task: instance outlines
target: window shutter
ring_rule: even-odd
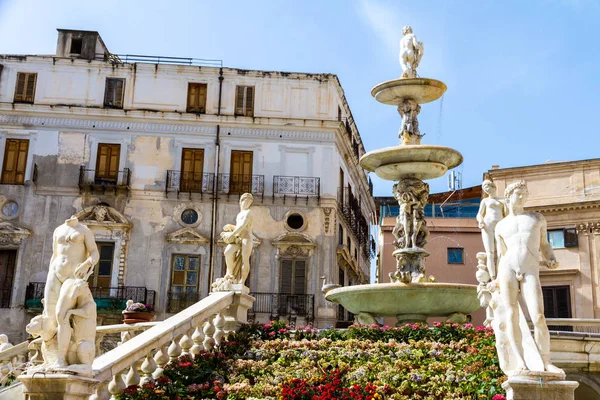
[[[292,292],[292,279],[293,265],[292,260],[282,260],[281,265],[281,274],[280,289],[280,293],[291,294]]]
[[[207,85],[205,84],[200,84],[199,83],[197,92],[198,102],[197,100],[198,108],[198,112],[205,113],[206,111],[207,89]]]
[[[298,295],[305,294],[306,288],[306,262],[302,260],[296,260],[294,263],[294,294]]]
[[[115,83],[115,101],[114,106],[117,107],[122,108],[123,106],[124,89],[124,85],[125,81],[122,79],[118,79]]]
[[[35,90],[36,76],[38,74],[28,74],[27,79],[26,91],[25,96],[25,101],[33,103]]]
[[[17,80],[16,88],[15,92],[14,101],[24,101],[25,99],[25,86],[26,82],[27,74],[23,73],[18,73]]]
[[[18,73],[17,78],[15,89],[14,102],[20,102],[32,103],[34,102],[37,73]]]
[[[254,87],[246,87],[246,95],[245,114],[246,116],[251,117],[253,116],[254,92]]]
[[[575,228],[569,228],[564,230],[565,243],[565,247],[577,247],[578,245],[578,237],[577,232]]]
[[[25,179],[26,164],[28,152],[29,140],[7,139],[6,142],[1,182],[5,184],[23,184]]]
[[[238,115],[244,115],[244,87],[242,86],[237,86],[236,89],[236,97],[235,114]]]
[[[113,106],[114,104],[113,98],[115,89],[114,86],[114,80],[109,78],[107,78],[106,82],[105,95],[104,104],[109,106]]]

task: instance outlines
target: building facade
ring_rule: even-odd
[[[365,150],[336,75],[244,70],[222,67],[219,62],[166,57],[118,56],[110,53],[97,32],[59,30],[56,55],[0,55],[0,152],[2,171],[0,186],[0,324],[15,342],[22,337],[29,311],[38,311],[52,251],[52,231],[73,214],[94,231],[101,258],[90,281],[98,306],[117,316],[123,301],[129,298],[154,304],[161,318],[209,294],[210,283],[224,272],[223,243],[218,239],[224,225],[234,222],[241,193],[253,193],[255,248],[248,285],[257,299],[250,315],[258,319],[280,317],[325,327],[336,324],[339,309],[324,300],[320,290],[323,281],[344,284],[368,282],[370,261],[374,244],[368,228],[376,213],[370,181],[357,162]]]

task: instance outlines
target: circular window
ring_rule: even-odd
[[[297,230],[301,229],[304,225],[304,219],[302,215],[295,213],[289,215],[286,221],[288,226],[292,229]]]
[[[2,214],[8,218],[13,217],[19,212],[19,207],[17,203],[14,201],[10,200],[6,202],[5,202],[3,206],[2,207]]]
[[[188,225],[192,225],[196,223],[198,221],[199,217],[198,213],[196,210],[192,209],[185,209],[181,214],[181,221],[186,224]]]

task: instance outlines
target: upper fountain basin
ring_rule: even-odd
[[[477,285],[450,283],[435,283],[411,284],[397,283],[384,283],[364,285],[358,285],[333,289],[325,294],[326,300],[336,303],[342,304],[344,308],[355,314],[362,313],[369,313],[376,317],[395,316],[406,314],[420,314],[433,317],[441,317],[456,313],[469,314],[479,309],[480,305],[477,296]]]
[[[398,180],[411,177],[423,180],[436,178],[445,174],[448,169],[451,169],[461,164],[463,160],[463,156],[457,151],[448,147],[432,145],[399,145],[376,150],[367,153],[362,156],[360,162],[361,166],[368,171],[375,172],[381,179],[398,181]]]
[[[381,103],[391,105],[399,105],[406,99],[412,99],[419,104],[423,104],[437,100],[443,95],[448,87],[442,82],[434,79],[422,78],[401,78],[381,83],[374,87],[371,92],[372,96]]]

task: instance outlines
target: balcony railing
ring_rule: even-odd
[[[96,53],[95,60],[104,61],[115,63],[140,63],[163,64],[188,65],[193,66],[198,66],[223,67],[223,61],[214,59],[204,59],[181,57],[157,56],[123,54],[101,53]]]
[[[121,188],[125,189],[129,189],[130,187],[131,174],[130,169],[126,168],[121,171],[118,171],[115,175],[108,177],[98,176],[97,170],[90,169],[86,169],[82,166],[80,167],[79,182],[80,191],[87,188],[104,190],[107,188],[116,190]]]
[[[217,183],[217,192],[230,195],[232,194],[239,195],[245,193],[251,193],[254,195],[258,195],[262,196],[264,193],[264,175],[221,174],[218,174]]]
[[[249,293],[256,299],[253,306],[249,311],[251,313],[267,313],[274,319],[280,316],[290,316],[292,315],[306,318],[307,322],[312,322],[314,319],[314,295],[310,294],[295,294],[273,293]]]
[[[167,170],[166,187],[166,192],[175,191],[179,195],[180,192],[187,193],[212,193],[214,190],[214,174],[210,173],[203,173],[187,172],[172,170]]]
[[[177,313],[189,307],[202,299],[201,293],[197,292],[175,292],[169,291],[167,294],[167,313]]]
[[[357,198],[353,194],[349,187],[338,188],[338,205],[340,209],[340,213],[345,220],[350,229],[360,243],[366,243],[369,239],[369,224],[361,209],[361,205]]]
[[[97,305],[97,309],[110,310],[124,310],[126,301],[130,299],[134,301],[154,306],[155,300],[155,291],[146,289],[145,287],[129,286],[121,286],[117,287],[110,287],[106,288],[98,287],[90,287],[91,292]],[[42,305],[41,300],[44,296],[45,282],[30,282],[26,289],[25,308],[30,309],[41,309]]]
[[[320,177],[283,176],[274,176],[273,181],[273,200],[277,195],[287,197],[285,196],[301,197],[306,197],[307,202],[309,197],[313,197],[320,198]]]

